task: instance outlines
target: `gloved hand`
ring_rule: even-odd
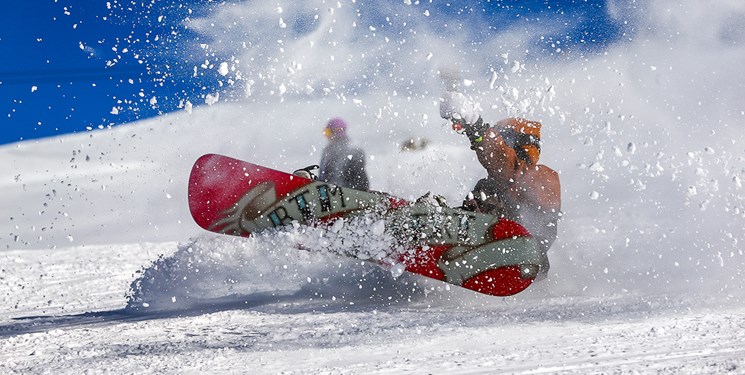
[[[480,116],[480,108],[462,93],[453,91],[446,91],[440,99],[440,114],[442,118],[450,120],[461,120],[466,124],[475,124],[478,120]]]
[[[458,92],[450,91],[446,91],[442,96],[440,100],[440,114],[442,118],[452,121],[453,129],[460,133],[465,134],[469,139],[471,143],[471,148],[474,150],[483,139],[489,127],[481,118],[480,113],[481,109],[463,94]]]

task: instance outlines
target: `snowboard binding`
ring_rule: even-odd
[[[430,190],[427,193],[420,197],[415,201],[418,203],[423,203],[434,207],[438,207],[449,208],[445,197],[441,195],[436,194],[432,194]]]
[[[312,165],[293,171],[293,175],[299,176],[308,179],[313,180],[317,180],[317,176],[312,172],[315,170],[321,169],[319,165]]]

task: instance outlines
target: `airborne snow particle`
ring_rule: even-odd
[[[627,146],[627,152],[630,154],[634,154],[636,151],[636,145],[632,142],[630,142]]]
[[[597,162],[592,163],[588,168],[590,171],[597,172],[599,173],[604,171],[605,169],[602,165],[601,163],[596,161]]]
[[[207,94],[205,97],[205,103],[208,105],[212,105],[218,102],[219,100],[219,92],[213,95],[211,94]]]
[[[511,71],[512,73],[516,73],[523,69],[519,61],[513,61],[512,68],[511,66]]]
[[[404,272],[405,270],[405,265],[401,264],[402,263],[397,263],[390,268],[390,272],[393,277],[396,278],[400,277]]]
[[[229,72],[228,66],[227,62],[221,62],[218,69],[218,73],[223,76],[226,76]]]

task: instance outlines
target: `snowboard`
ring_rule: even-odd
[[[363,218],[369,223],[378,223],[382,225],[370,225],[367,230],[383,231],[391,241],[384,256],[372,257],[353,252],[344,255],[375,262],[384,267],[404,267],[406,271],[489,295],[508,296],[523,291],[532,283],[540,268],[541,258],[538,242],[526,229],[516,222],[490,215],[442,206],[427,200],[408,201],[382,192],[356,190],[313,179],[306,178],[217,154],[208,154],[198,158],[191,171],[188,189],[188,199],[191,215],[199,226],[211,232],[239,236],[246,236],[291,227],[306,226],[327,231],[337,231],[341,224]]]

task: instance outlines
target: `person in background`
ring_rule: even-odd
[[[350,140],[347,133],[347,124],[342,118],[333,118],[327,122],[324,130],[324,134],[329,142],[323,150],[320,163],[319,180],[346,187],[359,190],[369,190],[369,181],[365,164],[365,154],[361,149],[350,145]]]
[[[538,164],[541,144],[540,139],[541,123],[520,118],[508,118],[491,125],[484,122],[481,116],[479,107],[461,93],[453,91],[444,92],[440,102],[440,116],[451,121],[454,129],[466,135],[480,163],[486,169],[487,177],[479,181],[464,201],[462,208],[507,218],[524,226],[539,242],[543,259],[537,279],[545,278],[549,265],[546,253],[557,237],[557,224],[560,216],[561,202],[559,173],[544,165]]]

